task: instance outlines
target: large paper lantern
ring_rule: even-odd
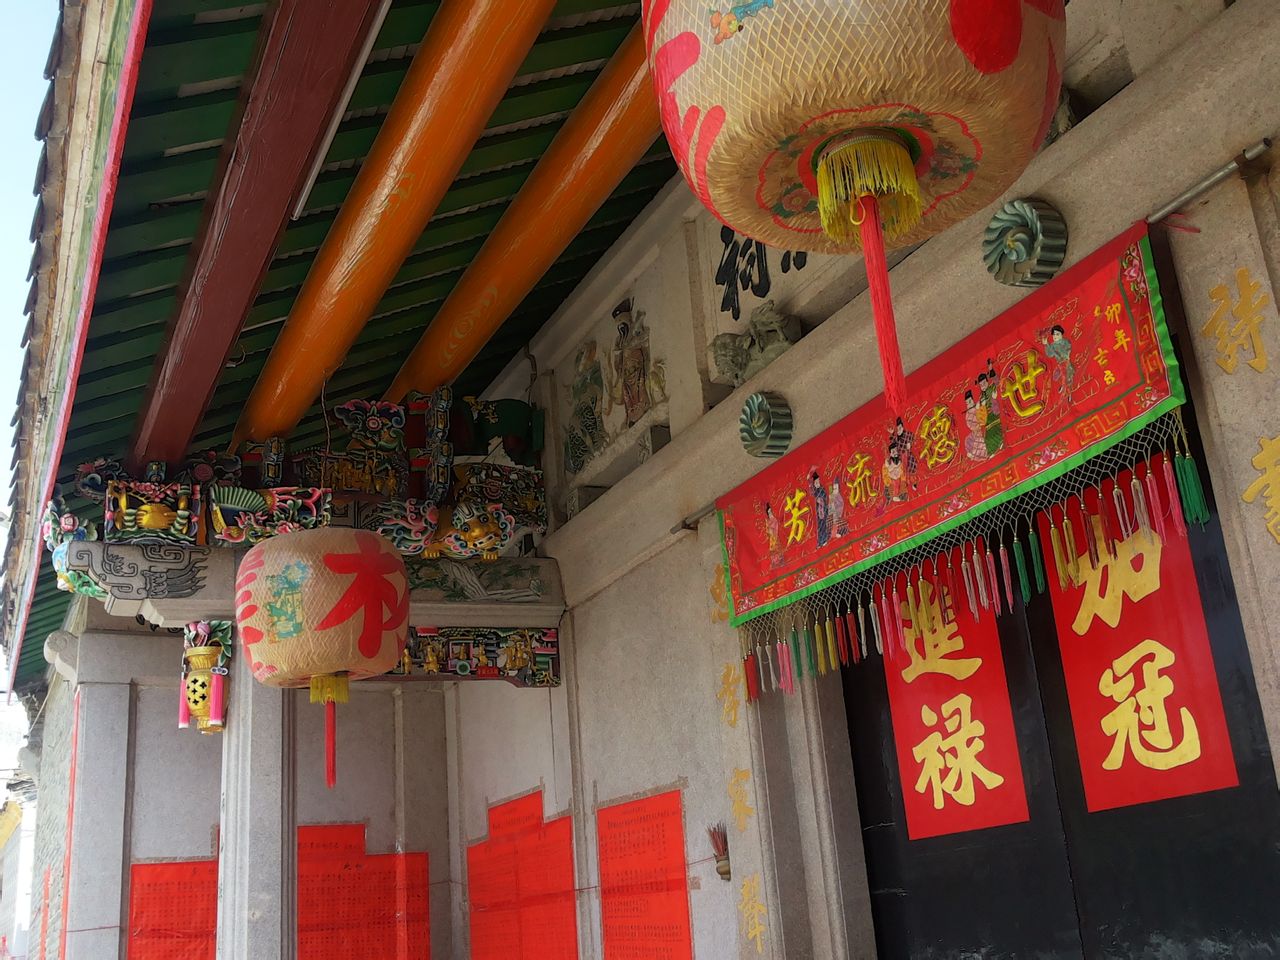
[[[883,247],[916,243],[986,206],[1013,183],[1041,144],[1058,103],[1065,38],[1064,0],[757,0],[709,7],[705,0],[646,0],[643,13],[649,61],[668,141],[686,179],[705,207],[733,229],[779,248],[832,252],[864,249],[891,407],[900,408],[903,391]]]
[[[331,787],[336,780],[335,741],[336,703],[348,700],[348,682],[386,673],[396,666],[406,646],[408,633],[409,587],[403,558],[388,540],[370,531],[333,528],[288,533],[265,541],[247,551],[237,576],[236,617],[241,641],[255,678],[266,685],[285,687],[310,687],[312,702],[326,705],[326,779]]]

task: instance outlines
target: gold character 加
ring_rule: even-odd
[[[965,806],[971,806],[976,800],[975,779],[991,791],[1004,783],[1004,777],[988,769],[978,758],[984,747],[985,724],[971,718],[972,700],[967,694],[960,694],[942,704],[943,724],[947,736],[935,729],[919,744],[913,748],[913,756],[921,766],[920,775],[915,785],[916,792],[923,794],[931,788],[933,808],[941,810],[948,797]],[[937,727],[939,715],[927,705],[921,707],[921,718],[927,727]]]
[[[1113,629],[1120,623],[1125,597],[1136,603],[1160,589],[1160,568],[1163,544],[1159,537],[1149,537],[1140,530],[1116,545],[1116,555],[1113,559],[1106,550],[1102,550],[1099,563],[1092,567],[1084,553],[1080,555],[1078,565],[1081,575],[1081,602],[1071,628],[1082,637],[1089,631],[1096,616]],[[1096,517],[1092,519],[1097,542],[1103,541],[1102,528]]]
[[[1179,711],[1183,738],[1175,744],[1165,701],[1174,693],[1174,682],[1162,672],[1174,664],[1175,656],[1169,648],[1153,639],[1146,639],[1115,660],[1099,679],[1099,692],[1117,702],[1117,706],[1100,721],[1103,732],[1115,738],[1112,748],[1102,765],[1105,770],[1119,770],[1130,753],[1139,764],[1154,770],[1167,770],[1195,761],[1201,754],[1201,744],[1194,717],[1184,705]],[[1133,673],[1141,664],[1141,686]]]

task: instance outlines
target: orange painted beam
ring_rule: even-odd
[[[429,391],[452,381],[474,358],[660,134],[659,111],[646,64],[643,34],[639,25],[625,41],[563,127],[460,280],[401,369],[383,399],[401,401],[410,390]]]
[[[236,427],[235,443],[285,435],[296,425],[347,354],[440,203],[553,10],[556,0],[444,0],[435,16],[377,138],[323,244]]]

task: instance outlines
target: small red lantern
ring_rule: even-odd
[[[384,674],[396,666],[405,648],[408,634],[409,586],[403,558],[388,540],[370,531],[336,528],[324,528],[290,533],[263,541],[248,551],[240,565],[236,585],[236,621],[245,654],[257,681],[275,687],[310,687],[312,701],[326,706],[326,781],[331,788],[336,783],[336,703],[348,701],[348,682]]]

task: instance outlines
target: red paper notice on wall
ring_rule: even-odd
[[[130,960],[211,960],[215,957],[218,874],[218,862],[213,859],[162,863],[134,863],[130,871],[130,901],[127,955]]]
[[[490,839],[468,847],[468,885],[472,960],[578,960],[572,822],[568,816],[542,823],[542,795],[540,791],[492,808],[489,813]]]
[[[1091,812],[1236,786],[1238,782],[1218,681],[1188,541],[1168,519],[1163,539],[1139,531],[1117,544],[1115,557],[1103,550],[1095,567],[1085,549],[1071,566],[1078,574],[1063,590],[1051,574],[1050,589],[1087,806]],[[1068,512],[1078,548],[1085,542],[1084,522],[1078,501],[1072,501]],[[1112,496],[1105,499],[1110,530],[1121,530]],[[1084,500],[1092,513],[1099,511],[1096,491],[1088,491]],[[1129,491],[1132,474],[1128,470],[1119,476],[1121,491]],[[1159,485],[1164,502],[1178,494]],[[1049,535],[1042,516],[1041,529],[1046,543]],[[1095,520],[1095,531],[1101,541],[1102,526]]]
[[[597,822],[604,960],[692,960],[692,949],[682,800],[680,790],[600,809],[597,813]]]
[[[907,650],[886,649],[885,672],[909,837],[913,840],[1027,821],[1028,808],[996,618],[989,610],[975,622],[958,597],[951,598],[941,579],[910,587],[917,601],[918,622],[911,617],[911,604],[902,603]],[[956,571],[962,569],[959,553],[953,558]],[[904,579],[901,596],[907,596]]]
[[[355,824],[298,827],[298,960],[328,960],[337,956],[349,960],[430,960],[428,857],[426,853],[371,855],[365,854],[365,827]]]

